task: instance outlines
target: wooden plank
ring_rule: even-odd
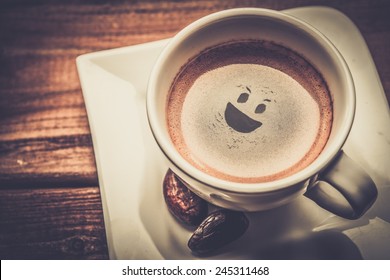
[[[8,191],[0,190],[0,259],[107,259],[108,256],[100,196],[98,187],[88,187],[84,188],[42,189],[23,189]]]
[[[92,150],[92,141],[90,135],[73,135],[57,137],[47,137],[27,139],[20,139],[9,141],[0,141],[0,188],[21,187],[50,187],[77,186],[77,187],[94,185],[98,185],[95,163]]]

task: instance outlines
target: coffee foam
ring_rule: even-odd
[[[168,123],[172,140],[183,157],[198,168],[214,176],[235,182],[257,182],[270,181],[293,174],[311,163],[323,149],[330,132],[332,115],[330,98],[326,85],[316,70],[304,60],[288,49],[266,42],[251,41],[230,43],[207,51],[188,63],[178,76],[172,87],[168,107]],[[239,132],[228,123],[227,107],[232,107],[252,120],[256,125],[253,131],[246,133]]]

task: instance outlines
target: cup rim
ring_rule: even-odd
[[[213,188],[228,191],[234,193],[261,193],[282,190],[290,187],[308,179],[317,174],[327,166],[335,157],[339,153],[347,138],[350,132],[354,118],[356,105],[355,89],[351,73],[344,59],[340,53],[330,40],[324,36],[321,32],[309,24],[295,17],[279,11],[261,8],[234,8],[210,14],[199,19],[191,23],[176,34],[168,43],[159,56],[153,68],[149,79],[146,97],[147,114],[149,125],[156,142],[169,161],[182,172],[196,181]],[[345,83],[348,87],[347,102],[353,105],[347,107],[345,111],[345,120],[338,132],[331,149],[329,149],[319,157],[313,161],[310,165],[299,171],[287,177],[268,182],[248,183],[233,182],[217,178],[199,170],[184,159],[179,153],[173,145],[170,140],[164,137],[164,129],[158,125],[159,121],[157,116],[154,112],[158,105],[156,96],[158,92],[156,84],[160,72],[164,63],[173,50],[187,37],[193,33],[213,23],[231,18],[241,17],[254,16],[267,17],[274,20],[277,19],[292,25],[308,34],[321,43],[321,47],[323,48],[334,57],[345,75]]]

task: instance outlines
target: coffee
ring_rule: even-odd
[[[181,155],[194,166],[211,175],[228,181],[250,183],[271,181],[283,178],[300,171],[316,159],[323,149],[330,134],[332,123],[332,100],[326,83],[319,72],[306,59],[289,49],[269,41],[248,40],[228,42],[206,49],[187,62],[179,72],[171,85],[167,107],[167,121],[172,142]]]

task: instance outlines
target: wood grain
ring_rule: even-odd
[[[95,187],[86,187],[84,188],[38,189],[32,189],[14,190],[0,193],[0,259],[98,259],[107,257],[107,251],[99,190]]]
[[[70,1],[40,0],[32,2],[27,0],[3,0],[0,4],[0,258],[37,259],[93,259],[108,258],[95,161],[88,121],[75,63],[76,57],[85,53],[148,42],[170,37],[192,21],[210,13],[230,8],[247,6],[269,8],[278,10],[309,5],[324,5],[336,8],[347,15],[358,27],[366,40],[375,62],[388,100],[390,100],[390,18],[388,14],[390,7],[390,0],[351,0],[347,1],[333,0],[305,0],[213,1],[209,0],[199,1],[128,1],[74,0]]]
[[[11,141],[2,141],[0,147],[0,159],[2,166],[0,176],[1,188],[26,187],[33,188],[38,187],[87,186],[98,184],[93,156],[91,149],[92,144],[90,135],[66,135],[59,137],[38,137],[30,139],[23,138]]]

